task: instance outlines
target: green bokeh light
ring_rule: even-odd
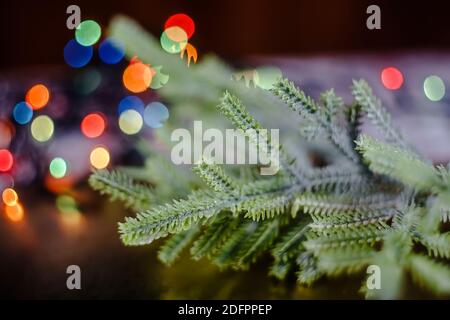
[[[431,100],[432,101],[438,101],[442,99],[444,97],[445,93],[445,85],[442,79],[439,77],[435,75],[430,75],[432,76],[427,77],[424,82],[424,92],[427,98]]]
[[[162,73],[162,66],[157,66],[153,68],[155,70],[156,74],[153,76],[152,81],[150,87],[153,89],[159,89],[163,87],[169,80],[169,75],[167,74]]]
[[[87,20],[82,22],[81,22],[75,32],[75,36],[76,40],[80,45],[85,46],[90,46],[96,43],[99,39],[101,35],[101,29],[100,25],[96,22],[92,20]]]
[[[254,84],[264,90],[270,90],[273,86],[273,85],[278,79],[282,77],[282,73],[280,69],[275,67],[259,67],[261,68],[257,68],[254,77]]]
[[[89,69],[84,72],[76,75],[73,82],[74,88],[78,93],[84,95],[88,95],[94,92],[100,85],[102,81],[102,77],[100,73],[95,69]]]
[[[65,160],[61,158],[57,157],[52,160],[49,167],[50,174],[55,178],[60,179],[58,178],[62,178],[66,175],[67,169],[67,165]]]
[[[170,27],[163,32],[161,36],[160,41],[162,48],[167,52],[172,54],[179,53],[185,48],[188,42],[188,38],[186,32],[182,29],[178,27]]]
[[[56,201],[56,205],[59,210],[63,213],[79,213],[75,199],[73,197],[66,195],[61,195],[57,197]]]

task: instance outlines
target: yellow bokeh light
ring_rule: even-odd
[[[121,113],[120,117],[119,118],[119,126],[120,128],[125,134],[130,135],[136,134],[142,129],[143,123],[143,119],[140,113],[135,110],[131,109],[130,109]]]
[[[18,201],[18,196],[15,190],[11,188],[6,188],[2,193],[2,199],[5,205],[9,206],[13,206],[17,205]]]
[[[10,221],[15,222],[19,222],[23,219],[24,215],[24,210],[21,204],[19,203],[15,204],[17,205],[11,206],[5,206],[5,209],[6,215]]]
[[[49,140],[53,135],[54,131],[54,126],[53,122],[51,118],[45,115],[41,115],[43,116],[39,116],[34,119],[31,125],[31,133],[34,139],[40,142],[45,142]]]
[[[109,164],[110,160],[110,155],[107,149],[103,147],[98,147],[93,150],[92,151],[90,155],[90,162],[93,167],[97,169],[102,169],[106,168]]]

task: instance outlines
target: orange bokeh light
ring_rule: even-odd
[[[50,93],[46,86],[42,84],[38,84],[29,89],[29,90],[26,95],[26,102],[33,108],[31,109],[37,110],[42,108],[46,106],[48,102],[50,97]]]
[[[63,178],[59,178],[59,179],[55,178],[50,175],[46,175],[44,182],[44,184],[47,189],[48,190],[53,193],[58,194],[64,193],[70,191],[73,187],[75,183],[74,178],[70,176],[64,176]]]
[[[142,92],[146,90],[150,86],[152,79],[152,74],[150,66],[144,64],[140,62],[136,62],[129,65],[125,70],[123,74],[123,83],[126,88],[130,91],[136,93]]]
[[[94,138],[98,137],[103,134],[104,131],[106,127],[106,123],[105,116],[99,113],[93,113],[89,114],[85,117],[84,118],[81,123],[81,130],[84,135],[89,138]]]
[[[21,222],[19,221],[23,220],[24,214],[24,210],[21,204],[19,203],[15,204],[17,205],[11,206],[4,206],[6,215],[10,221],[15,222]]]
[[[14,189],[10,188],[6,188],[2,193],[2,197],[3,201],[6,206],[13,206],[17,205],[18,201],[18,196]]]

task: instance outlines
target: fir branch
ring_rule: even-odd
[[[188,228],[197,223],[204,218],[208,218],[220,212],[229,200],[225,197],[218,201],[211,192],[197,192],[190,194],[186,200],[173,201],[173,203],[159,206],[151,210],[138,213],[136,218],[126,218],[124,223],[119,223],[119,230],[121,234],[122,241],[127,245],[140,245],[150,243],[158,238],[167,236],[169,234],[177,233]]]
[[[272,250],[272,255],[278,260],[283,261],[287,261],[292,258],[298,256],[303,249],[303,242],[306,238],[306,233],[308,232],[309,228],[310,219],[302,219],[293,226],[287,230],[282,238],[277,242],[275,246]]]
[[[219,192],[198,191],[191,194],[184,200],[174,200],[173,203],[161,206],[139,213],[136,218],[126,218],[125,222],[119,224],[119,229],[123,242],[128,245],[140,245],[150,243],[156,239],[166,236],[171,233],[176,233],[188,228],[194,224],[211,217],[224,210],[233,210],[238,207],[242,203],[265,196],[281,194],[289,191],[290,185],[280,189],[278,184],[268,184],[266,180],[261,183],[256,182],[243,186],[239,197]]]
[[[311,192],[334,192],[338,193],[353,192],[363,192],[374,188],[373,181],[368,179],[358,171],[346,169],[335,166],[328,166],[326,167],[312,170],[307,173],[307,177],[303,183],[305,186],[304,190]]]
[[[367,136],[363,135],[357,142],[358,150],[362,153],[364,160],[368,162],[370,170],[376,173],[389,176],[417,190],[428,190],[441,184],[438,173],[434,167],[424,162],[409,151],[383,143]]]
[[[108,195],[111,201],[118,200],[124,203],[125,206],[136,210],[138,210],[149,208],[154,199],[153,192],[148,186],[141,183],[136,182],[125,174],[119,171],[95,170],[89,178],[89,183],[92,188],[100,192],[101,194]]]
[[[409,266],[412,276],[413,280],[420,285],[440,295],[450,295],[450,271],[448,267],[442,264],[436,262],[422,255],[412,255],[409,259],[410,261]]]
[[[351,213],[357,218],[360,213],[372,212],[390,208],[395,208],[398,203],[398,198],[392,194],[383,194],[385,193],[371,194],[366,196],[354,197],[354,195],[346,194],[342,195],[330,194],[308,193],[304,193],[296,199],[297,204],[307,213],[315,215],[327,216],[340,214]],[[374,216],[369,214],[367,216],[369,217]]]
[[[218,110],[234,124],[238,129],[242,130],[244,134],[248,136],[251,142],[269,159],[271,163],[278,163],[278,159],[274,157],[274,150],[271,150],[271,144],[266,134],[261,130],[262,126],[249,114],[240,100],[235,96],[226,91],[221,99],[221,103],[217,106]],[[279,150],[275,153],[279,156],[279,159],[282,169],[286,170],[291,177],[295,178],[299,181],[303,180],[303,175],[293,164],[294,160],[283,151],[280,146],[278,146]],[[266,143],[258,143],[262,140],[268,143],[266,147]]]
[[[393,126],[390,114],[386,110],[382,105],[380,100],[375,96],[366,81],[361,79],[362,80],[353,80],[352,93],[357,102],[367,114],[369,119],[376,125],[389,141],[405,149],[409,149],[409,147],[397,129]]]
[[[354,246],[363,244],[372,245],[382,240],[389,231],[389,227],[386,225],[372,226],[368,225],[364,225],[353,228],[343,229],[344,232],[325,234],[317,234],[311,231],[308,235],[308,239],[303,244],[307,250],[318,254],[324,250],[335,248],[340,248],[348,246]]]
[[[275,260],[271,267],[270,266],[269,275],[271,275],[280,280],[284,280],[286,278],[293,266],[291,262],[289,261]]]
[[[423,234],[418,239],[427,249],[429,255],[439,258],[443,258],[450,259],[450,232],[447,232],[443,234],[431,234],[433,235]]]
[[[236,190],[238,186],[231,178],[227,176],[219,166],[213,164],[209,164],[203,161],[193,169],[196,174],[212,189],[217,192],[226,192],[232,195]]]
[[[232,217],[228,212],[224,212],[216,217],[212,223],[208,227],[205,231],[193,244],[191,248],[191,254],[194,259],[198,260],[205,256],[211,256],[215,252],[217,252],[217,249],[233,234],[240,225],[242,223],[242,219]]]
[[[333,91],[323,94],[322,99],[327,103],[325,107],[317,105],[314,100],[296,87],[293,82],[286,79],[281,79],[276,82],[271,90],[273,94],[277,96],[289,106],[289,107],[312,125],[316,127],[320,127],[322,131],[326,133],[326,136],[335,147],[345,156],[353,162],[358,162],[358,158],[352,146],[352,141],[348,139],[348,135],[338,126],[336,122],[331,120],[332,113],[334,109],[342,108],[342,100],[336,97]],[[321,131],[316,131],[317,134]]]
[[[234,232],[216,252],[216,253],[212,260],[215,264],[221,268],[224,268],[231,265],[235,265],[236,261],[235,259],[249,237],[256,231],[257,227],[257,222],[245,222],[240,225],[238,229]]]
[[[358,138],[360,134],[360,129],[362,122],[362,109],[361,105],[357,103],[352,103],[346,111],[346,118],[348,126],[348,134],[350,138],[351,141],[355,142]],[[355,148],[356,144],[353,144],[353,148]]]
[[[321,105],[323,106],[324,113],[326,116],[328,122],[336,122],[338,118],[339,113],[343,112],[344,105],[343,101],[341,97],[337,96],[333,88],[322,93],[320,96]]]
[[[293,195],[288,196],[282,195],[277,196],[271,196],[261,197],[256,199],[252,199],[248,201],[241,203],[236,210],[246,212],[245,217],[250,218],[257,221],[268,219],[284,213],[292,201]]]
[[[255,262],[256,259],[269,248],[278,236],[279,232],[280,223],[278,219],[273,219],[264,221],[258,223],[258,225],[256,229],[247,240],[241,248],[235,259],[237,262],[235,263],[236,267],[242,269],[246,269],[249,267],[250,263]]]
[[[317,262],[317,258],[309,251],[305,251],[300,254],[297,259],[296,262],[299,267],[299,271],[297,273],[297,280],[300,284],[309,286],[323,276],[323,274],[318,268]]]
[[[179,256],[184,249],[187,248],[198,234],[201,229],[197,226],[174,235],[166,241],[164,245],[160,249],[158,253],[158,257],[160,261],[167,265],[171,265]]]
[[[344,274],[350,274],[359,272],[371,262],[376,251],[372,247],[366,245],[338,248],[322,251],[318,258],[318,268],[325,274],[329,276],[338,276]]]

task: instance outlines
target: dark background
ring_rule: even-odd
[[[68,38],[73,37],[73,31],[66,29],[66,7],[71,4],[78,4],[81,8],[82,20],[91,18],[96,20],[106,27],[111,17],[117,13],[127,14],[136,19],[155,35],[159,36],[166,18],[175,13],[182,12],[189,14],[196,22],[197,29],[192,41],[201,53],[212,51],[226,58],[234,58],[252,54],[305,54],[319,52],[333,52],[379,50],[439,49],[448,48],[450,44],[449,1],[374,1],[352,0],[329,1],[319,0],[312,1],[286,0],[269,1],[265,0],[224,0],[220,1],[182,0],[119,0],[97,1],[90,0],[74,1],[37,1],[1,0],[0,5],[0,69],[31,65],[63,63],[62,50]],[[371,4],[378,4],[381,8],[382,30],[367,30],[366,25],[366,7]]]

